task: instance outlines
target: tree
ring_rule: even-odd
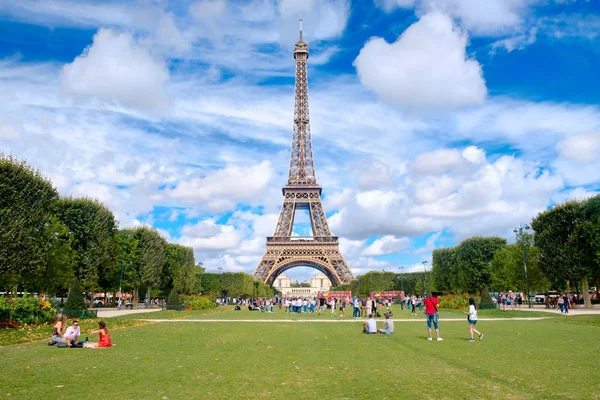
[[[198,285],[196,281],[197,277],[196,273],[194,256],[192,248],[166,242],[164,262],[161,273],[160,288],[163,293],[168,293],[172,287],[175,287],[179,293],[188,294],[197,293],[196,289]]]
[[[46,227],[48,240],[45,244],[46,257],[44,267],[36,269],[32,274],[27,274],[25,277],[29,287],[39,293],[46,292],[52,294],[65,293],[69,286],[69,282],[72,282],[75,278],[74,270],[75,262],[75,255],[71,247],[71,235],[67,227],[53,215]]]
[[[506,240],[499,237],[472,237],[461,242],[456,248],[456,257],[458,268],[458,289],[471,293],[476,292],[480,292],[484,286],[489,286],[492,282],[492,276],[490,264],[496,252],[506,245]]]
[[[93,290],[97,288],[99,282],[109,270],[118,260],[118,250],[114,238],[116,231],[116,223],[113,213],[97,200],[85,198],[65,198],[58,201],[57,214],[60,221],[66,225],[71,233],[71,246],[75,254],[75,276],[83,284],[84,288]]]
[[[457,266],[455,254],[456,252],[455,248],[442,248],[440,249],[435,249],[432,254],[432,267],[431,274],[437,290],[449,292],[454,290],[452,279],[452,277],[457,275]]]
[[[591,273],[594,260],[593,248],[590,244],[589,226],[586,222],[586,210],[583,203],[579,201],[570,201],[538,214],[533,220],[531,225],[535,232],[534,238],[535,244],[540,250],[540,265],[550,280],[557,288],[561,288],[569,281],[573,282],[582,281],[584,299],[586,306],[591,307],[591,302],[589,297],[587,276]]]
[[[42,176],[40,172],[35,170],[26,163],[0,153],[0,285],[13,288],[22,281],[23,275],[34,275],[45,267],[47,243],[51,240],[52,231],[46,228],[52,223],[52,217],[58,197],[58,193],[49,180]]]
[[[498,291],[507,290],[508,289],[526,293],[525,271],[523,263],[523,248],[521,243],[504,246],[495,254],[491,263],[492,277],[492,283],[491,287]],[[522,239],[525,250],[529,287],[532,292],[545,291],[550,288],[550,283],[541,269],[539,265],[539,249],[533,246],[533,234],[523,233]]]
[[[142,284],[146,286],[147,290],[147,295],[149,298],[151,287],[159,287],[162,268],[165,260],[165,256],[166,242],[162,236],[154,229],[147,227],[139,227],[134,230],[134,237],[138,240],[139,262],[139,276]],[[139,301],[138,290],[134,290],[134,295],[135,301]]]

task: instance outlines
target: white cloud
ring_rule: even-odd
[[[227,250],[236,248],[242,242],[242,234],[231,225],[221,225],[217,224],[212,220],[204,220],[192,225],[185,225],[182,229],[182,236],[176,241],[180,244],[191,247],[198,251],[207,250]]]
[[[589,163],[594,161],[600,159],[600,131],[592,132],[569,136],[558,143],[556,147],[559,152],[564,156],[578,163]]]
[[[10,140],[14,140],[18,139],[19,135],[19,130],[18,132],[17,128],[10,124],[6,123],[3,123],[0,119],[0,141],[2,140],[6,140],[6,141]]]
[[[192,17],[197,21],[208,21],[213,20],[217,17],[221,15],[226,11],[227,5],[225,0],[204,0],[202,1],[198,1],[189,6],[189,10]]]
[[[174,47],[178,51],[186,51],[190,50],[192,45],[191,40],[182,33],[176,25],[172,13],[166,13],[161,16],[158,23],[155,36],[157,43]]]
[[[262,196],[273,175],[273,170],[269,161],[265,161],[249,167],[230,166],[208,174],[200,178],[193,178],[181,181],[174,188],[167,190],[167,196],[187,204],[195,204],[215,212],[235,209],[236,201],[249,201]]]
[[[357,188],[362,190],[369,189],[379,188],[387,186],[391,184],[390,172],[388,166],[380,161],[375,160],[369,164],[362,170],[357,178]]]
[[[299,20],[303,18],[303,36],[305,41],[318,40],[327,40],[335,38],[341,35],[345,29],[349,16],[350,10],[350,6],[347,0],[280,0],[278,3],[278,10],[280,17],[279,23],[280,43],[287,47],[292,46],[298,40],[299,28]]]
[[[412,8],[415,6],[416,0],[375,0],[375,3],[386,12],[390,12],[398,8]]]
[[[520,27],[524,22],[524,16],[528,11],[528,5],[534,2],[531,0],[488,0],[484,1],[472,0],[422,0],[418,8],[418,14],[427,13],[434,11],[441,11],[457,19],[463,27],[477,35],[495,35],[503,33],[511,33]]]
[[[565,202],[569,200],[584,200],[591,197],[595,196],[600,195],[600,191],[588,190],[583,187],[577,187],[557,193],[552,197],[552,201],[556,204]]]
[[[147,50],[139,45],[128,32],[119,33],[106,29],[100,29],[96,34],[92,45],[85,49],[83,53],[70,64],[65,65],[62,70],[61,79],[61,85],[65,94],[85,98],[89,97],[120,104],[127,107],[132,107],[147,111],[159,112],[169,105],[169,98],[166,92],[169,81],[169,73],[165,63],[152,57]]]
[[[405,237],[401,238],[397,238],[391,235],[386,235],[376,240],[363,251],[363,255],[368,256],[377,256],[393,254],[403,253],[410,248],[411,243],[409,238]]]
[[[530,11],[530,7],[537,0],[487,0],[483,1],[475,0],[375,0],[376,4],[386,12],[391,12],[398,8],[415,8],[416,14],[420,16],[435,11],[440,11],[455,18],[463,27],[477,35],[496,35],[506,33],[511,33],[522,27]]]
[[[431,254],[432,252],[436,247],[436,243],[439,238],[440,237],[442,232],[437,232],[432,234],[427,238],[426,243],[424,246],[419,248],[414,251],[415,254]]]
[[[536,42],[537,38],[538,29],[537,27],[533,27],[526,32],[513,36],[498,40],[496,42],[492,43],[490,53],[492,55],[496,53],[498,49],[503,48],[509,53],[515,50],[522,50],[527,46],[532,44]]]
[[[466,54],[467,35],[454,26],[450,18],[443,14],[435,12],[424,16],[418,21],[405,30],[395,43],[389,44],[382,38],[372,38],[364,45],[354,63],[361,83],[392,104],[408,108],[457,108],[482,103],[487,95],[487,91],[480,66],[476,60],[468,58]]]

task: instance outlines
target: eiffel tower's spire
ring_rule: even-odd
[[[309,109],[307,75],[307,61],[309,54],[307,43],[303,41],[302,32],[302,19],[300,23],[299,39],[295,46],[293,54],[296,62],[296,73],[295,92],[293,132],[288,185],[306,185],[313,186],[317,185],[313,159],[310,129]]]

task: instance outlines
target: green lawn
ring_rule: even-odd
[[[80,349],[57,349],[40,342],[0,347],[0,365],[3,375],[0,385],[0,398],[33,399],[41,398],[172,399],[195,398],[228,399],[409,399],[413,398],[448,399],[545,399],[564,398],[591,399],[600,397],[600,377],[597,361],[600,350],[600,316],[563,317],[545,313],[549,319],[538,321],[485,321],[485,314],[495,317],[496,310],[483,310],[478,328],[485,334],[484,341],[472,343],[466,341],[468,330],[466,322],[450,322],[442,319],[463,316],[457,311],[442,313],[441,330],[444,342],[427,342],[423,316],[413,317],[420,322],[396,322],[396,334],[389,336],[360,334],[361,321],[348,323],[240,322],[162,322],[113,330],[114,348],[96,350]],[[221,309],[215,312],[159,312],[137,316],[180,318],[265,319],[289,317],[283,313],[269,314]],[[406,312],[395,312],[394,318],[410,318]],[[320,316],[302,316],[295,319],[316,319]],[[511,316],[522,317],[527,312],[513,312]],[[123,320],[107,319],[109,325]]]

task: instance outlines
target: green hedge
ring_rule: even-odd
[[[5,323],[15,322],[19,325],[43,324],[55,321],[56,311],[48,301],[38,299],[34,297],[10,298],[0,297],[0,322]]]

